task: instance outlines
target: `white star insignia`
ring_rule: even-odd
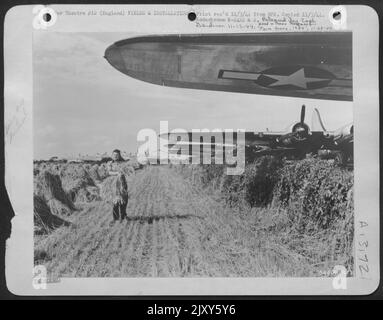
[[[324,81],[329,79],[318,78],[314,78],[306,77],[304,72],[304,68],[302,68],[289,75],[275,75],[263,74],[266,76],[273,79],[278,80],[268,86],[270,87],[274,86],[291,85],[305,89],[307,89],[307,83]]]

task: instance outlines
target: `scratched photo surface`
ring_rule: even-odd
[[[49,278],[82,277],[332,277],[334,268],[342,267],[350,278],[354,276],[353,119],[352,32],[311,32],[169,35],[123,33],[35,32],[33,38],[34,265],[46,267]]]

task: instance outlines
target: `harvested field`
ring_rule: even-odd
[[[122,222],[111,223],[112,219],[111,205],[101,200],[96,200],[83,204],[82,209],[69,217],[71,225],[58,228],[47,235],[35,235],[35,264],[45,264],[51,277],[168,277],[172,276],[191,277],[213,277],[318,276],[321,272],[330,270],[340,259],[327,260],[318,253],[317,260],[313,254],[307,255],[301,246],[308,244],[320,250],[321,233],[303,240],[299,235],[285,241],[293,232],[289,229],[289,213],[286,209],[280,210],[270,206],[254,207],[230,206],[214,188],[201,187],[200,182],[187,178],[180,168],[175,169],[164,166],[149,166],[128,177],[129,192],[128,219]],[[222,185],[215,178],[216,186]]]

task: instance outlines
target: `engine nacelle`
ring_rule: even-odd
[[[285,146],[296,146],[305,142],[307,139],[310,133],[310,129],[308,125],[304,123],[299,122],[294,124],[289,127],[287,133],[278,138],[277,142]]]

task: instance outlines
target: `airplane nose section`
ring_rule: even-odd
[[[114,44],[110,45],[105,51],[104,57],[113,67],[122,72],[124,72],[125,68],[125,64],[119,47],[118,47]]]

